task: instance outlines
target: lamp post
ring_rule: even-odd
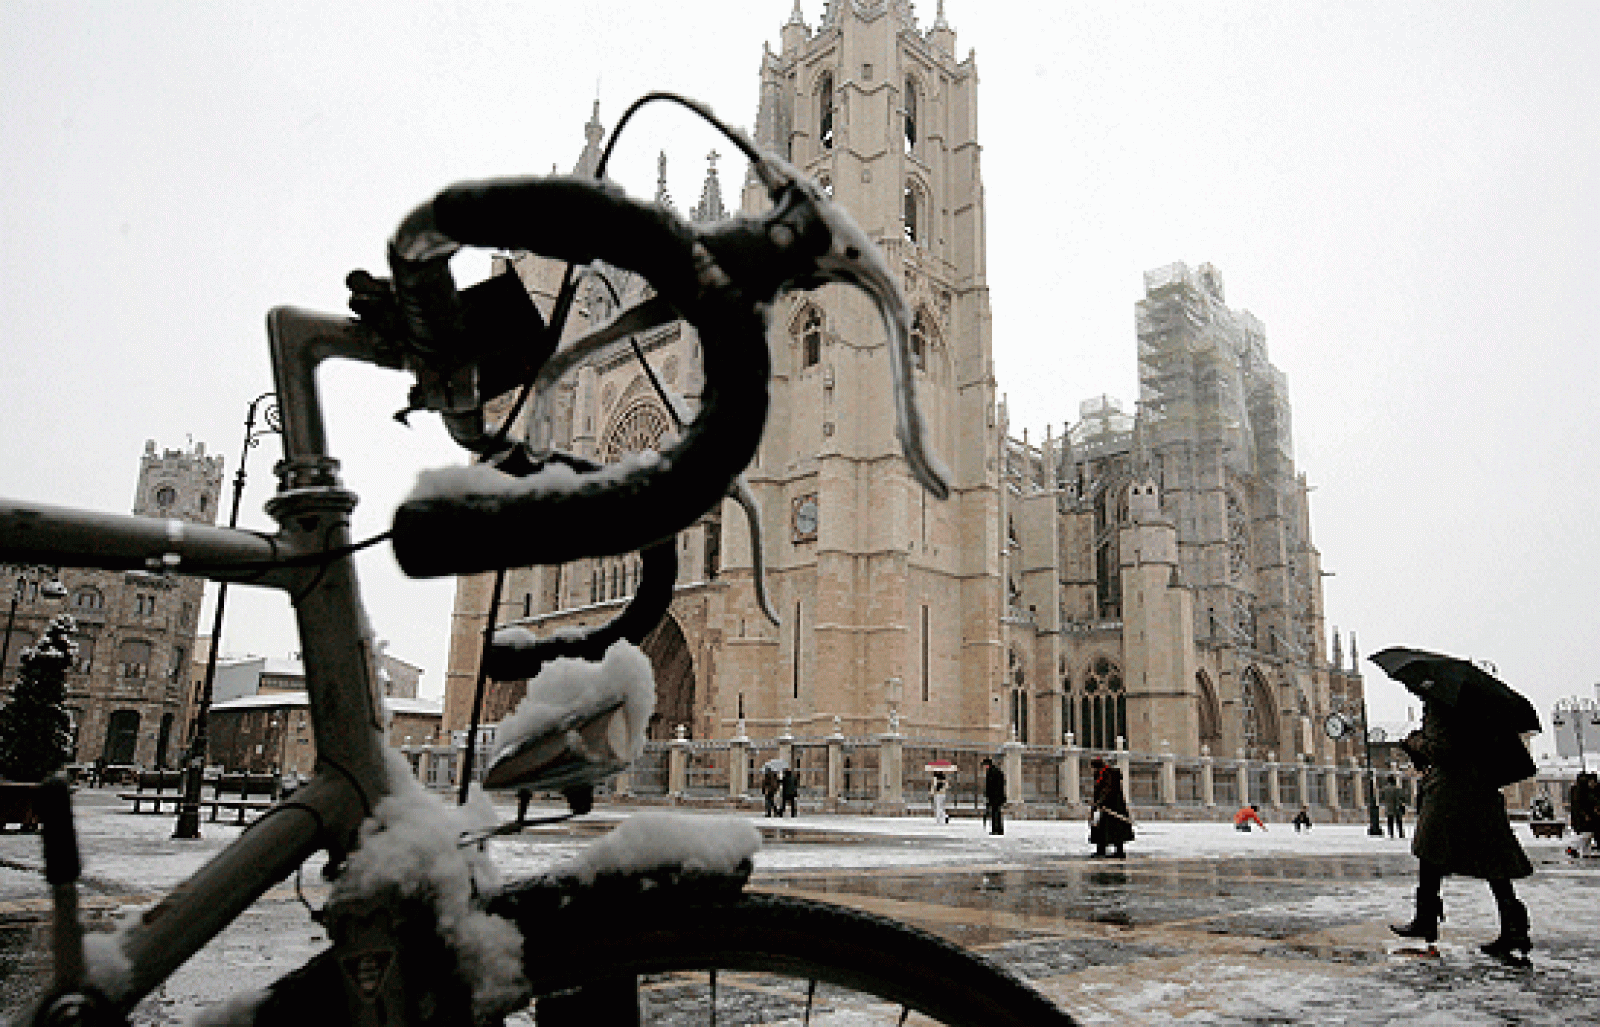
[[[173,837],[177,839],[200,839],[200,796],[208,744],[208,719],[220,646],[228,582],[221,582],[218,586],[212,631],[201,695],[193,724],[193,734],[185,757],[186,767],[183,796]],[[275,393],[267,392],[252,400],[248,408],[241,456],[234,480],[232,503],[228,526],[235,527],[246,480],[246,461],[249,453],[264,435],[281,433],[281,422]],[[259,409],[265,426],[258,429],[255,424]],[[260,406],[270,400],[263,411]]]
[[[1580,761],[1580,771],[1587,772],[1583,733],[1585,720],[1593,727],[1600,727],[1600,704],[1593,700],[1575,697],[1568,697],[1557,701],[1554,707],[1553,724],[1557,728],[1565,726],[1566,718],[1570,718],[1574,728]]]
[[[0,686],[3,686],[18,603],[22,597],[26,584],[43,582],[39,587],[39,593],[49,599],[58,599],[67,596],[67,590],[59,580],[57,568],[38,565],[21,565],[13,568],[17,572],[11,597],[3,642],[0,646]]]

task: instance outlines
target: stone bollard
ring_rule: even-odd
[[[1208,809],[1215,808],[1215,794],[1214,761],[1208,745],[1202,745],[1200,762],[1201,768],[1201,797],[1203,806]]]
[[[736,800],[744,798],[748,792],[750,767],[749,756],[750,739],[745,734],[743,719],[738,722],[738,730],[736,736],[730,740],[729,750],[728,779],[729,796]]]
[[[785,718],[784,731],[778,738],[778,757],[787,765],[793,768],[793,747],[794,737],[792,733],[792,718]]]
[[[1308,809],[1311,805],[1309,789],[1309,755],[1304,755],[1297,767],[1297,787],[1301,806]]]
[[[1002,745],[1002,766],[1006,781],[1006,796],[1008,805],[1022,806],[1025,801],[1023,783],[1023,756],[1025,745],[1013,737]]]
[[[686,726],[681,724],[676,727],[676,737],[669,742],[668,796],[675,802],[681,801],[687,794],[687,771],[691,744],[686,737]]]
[[[1131,788],[1131,771],[1130,756],[1127,745],[1126,738],[1118,735],[1116,739],[1117,757],[1117,764],[1123,780],[1125,792]]]
[[[841,799],[844,783],[842,750],[844,739],[842,733],[840,717],[834,716],[834,732],[826,739],[827,747],[827,768],[825,800],[830,809],[836,809]]]
[[[1236,784],[1240,807],[1250,804],[1251,800],[1249,785],[1249,762],[1246,758],[1246,750],[1241,746],[1237,751]]]
[[[1082,804],[1081,781],[1081,748],[1076,745],[1075,733],[1070,732],[1064,733],[1065,751],[1063,761],[1059,768],[1059,788],[1062,801],[1070,806],[1078,806]]]
[[[1177,805],[1175,756],[1170,750],[1170,743],[1163,739],[1160,757],[1160,802],[1168,807]]]
[[[876,808],[882,812],[895,813],[904,812],[905,806],[903,791],[903,736],[897,733],[886,733],[879,736],[879,792]]]

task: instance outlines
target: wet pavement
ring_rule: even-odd
[[[1450,879],[1444,893],[1448,913],[1437,959],[1399,955],[1385,925],[1406,915],[1416,867],[1403,842],[1379,842],[1334,826],[1304,840],[1280,831],[1252,841],[1210,831],[1210,825],[1149,825],[1125,861],[1090,860],[1082,853],[1082,825],[1019,821],[999,840],[970,830],[936,830],[914,821],[815,816],[781,826],[755,818],[767,838],[751,888],[815,898],[886,915],[958,941],[1028,979],[1084,1023],[1341,1024],[1600,1024],[1600,861],[1570,862],[1557,846],[1525,842],[1539,872],[1517,887],[1533,914],[1535,946],[1532,969],[1508,968],[1476,952],[1477,944],[1494,936],[1497,921],[1482,882]],[[326,943],[288,887],[275,890],[137,1009],[135,1023],[183,1023],[194,1009],[242,989],[261,986],[297,966]],[[208,825],[204,844],[170,842],[170,818],[133,817],[110,803],[80,804],[86,868],[85,904],[106,928],[114,912],[136,907],[180,878],[237,832]],[[0,1016],[15,1013],[44,976],[44,885],[37,873],[37,840],[4,834],[0,839]],[[751,973],[718,975],[718,1024],[797,1023],[806,1005],[805,983]],[[497,861],[513,876],[551,866],[578,849],[612,822],[606,814],[570,827],[525,834],[497,844]],[[702,974],[647,981],[645,998],[659,1024],[705,1023],[709,981]],[[900,1011],[823,987],[814,998],[814,1023],[896,1022]]]

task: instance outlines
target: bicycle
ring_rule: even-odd
[[[353,318],[280,307],[268,314],[268,336],[283,425],[278,491],[266,508],[280,528],[273,534],[0,500],[0,560],[177,573],[285,590],[295,607],[318,757],[316,774],[128,928],[86,947],[75,913],[78,869],[68,790],[61,781],[41,785],[47,876],[55,895],[55,985],[34,1015],[38,1025],[113,1023],[270,888],[325,848],[333,891],[319,914],[331,947],[226,1015],[265,1026],[344,1017],[352,1024],[491,1022],[532,1003],[539,1023],[638,1023],[638,975],[709,970],[715,1023],[717,970],[757,971],[808,979],[807,1023],[818,981],[866,992],[950,1024],[1041,1026],[1073,1020],[1021,980],[974,954],[906,924],[809,900],[747,893],[755,829],[742,821],[687,837],[670,821],[637,816],[597,843],[574,868],[496,889],[479,879],[484,842],[525,822],[466,831],[385,747],[374,651],[350,555],[387,538],[408,575],[428,578],[643,550],[644,581],[622,614],[582,635],[540,639],[513,630],[497,632],[484,664],[497,679],[531,678],[533,701],[506,722],[485,785],[563,792],[574,817],[591,809],[594,784],[625,767],[641,748],[654,685],[639,686],[637,644],[667,608],[676,572],[674,536],[740,485],[767,416],[767,312],[782,293],[834,281],[857,286],[877,303],[888,336],[900,442],[913,475],[936,497],[947,495],[946,474],[925,447],[912,379],[906,309],[891,271],[865,234],[793,166],[756,148],[699,104],[668,94],[648,94],[623,114],[594,178],[507,178],[449,187],[405,217],[389,245],[390,279],[351,273]],[[604,467],[509,436],[522,405],[583,356],[680,317],[699,332],[705,371],[700,412],[665,450]],[[353,543],[348,518],[357,498],[343,488],[324,436],[316,369],[335,357],[413,373],[410,409],[437,412],[477,464],[426,476],[381,537]],[[660,98],[695,110],[744,151],[774,204],[766,213],[694,228],[663,208],[634,201],[602,180],[610,148],[635,110]],[[579,341],[557,347],[573,295],[573,266],[598,259],[643,275],[655,294]],[[529,250],[570,263],[549,319],[509,274],[457,291],[447,262],[465,245]],[[509,415],[492,425],[485,404],[520,389]]]

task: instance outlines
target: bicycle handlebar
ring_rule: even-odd
[[[656,461],[635,460],[579,475],[562,466],[520,480],[480,467],[468,475],[437,471],[395,512],[393,550],[407,575],[429,577],[614,554],[640,549],[692,524],[725,495],[730,481],[752,460],[767,413],[769,361],[765,340],[767,295],[752,296],[735,284],[687,226],[666,209],[631,201],[615,186],[575,178],[523,178],[458,185],[438,194],[426,214],[413,213],[406,223],[416,229],[394,247],[404,254],[406,242],[431,260],[453,243],[492,247],[518,247],[578,263],[598,259],[640,273],[697,329],[706,360],[701,414]]]
[[[635,551],[687,527],[716,504],[755,454],[769,405],[767,331],[771,303],[784,291],[833,281],[856,285],[875,300],[886,328],[896,389],[897,432],[913,475],[938,499],[948,496],[948,474],[926,448],[910,365],[908,315],[886,261],[851,219],[788,164],[768,156],[756,168],[774,198],[774,207],[761,217],[741,216],[698,230],[662,206],[633,201],[611,183],[568,177],[498,179],[452,186],[407,216],[390,247],[401,313],[421,352],[445,357],[441,346],[460,336],[461,314],[444,262],[462,245],[526,250],[579,264],[599,260],[643,275],[669,309],[694,325],[703,347],[704,377],[700,414],[658,459],[629,461],[577,476],[558,468],[517,481],[482,467],[425,474],[395,515],[392,532],[395,555],[408,576],[435,577]]]

